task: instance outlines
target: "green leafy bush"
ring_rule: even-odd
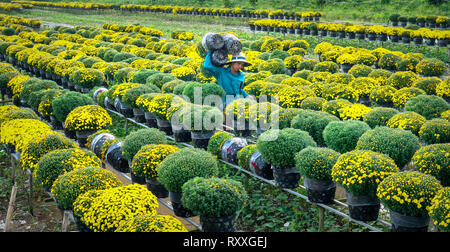
[[[339,67],[337,63],[330,61],[323,61],[314,65],[313,71],[316,72],[325,72],[336,73],[339,71]]]
[[[331,122],[335,121],[339,121],[339,118],[328,113],[322,111],[304,110],[302,109],[297,112],[297,115],[293,118],[291,123],[291,127],[295,129],[299,129],[308,132],[309,134],[319,146],[323,146],[325,143],[323,138],[322,133],[327,125]]]
[[[54,115],[58,121],[63,122],[65,121],[68,114],[75,108],[79,106],[90,105],[95,104],[92,98],[84,94],[78,92],[70,91],[55,98],[52,102],[52,107]]]
[[[219,85],[215,83],[206,83],[192,82],[188,82],[183,91],[182,95],[187,97],[189,102],[193,103],[199,101],[203,105],[207,96],[212,95],[216,96],[220,98],[219,101],[222,101],[226,94],[224,89]],[[195,94],[196,95],[200,94],[195,92],[200,92],[201,90],[201,97],[195,97]],[[210,96],[209,101],[217,101],[217,99],[212,100]],[[197,101],[193,99],[193,98],[197,98]]]
[[[419,138],[409,131],[397,128],[392,128],[381,126],[374,129],[366,131],[359,139],[357,142],[356,149],[363,150],[371,150],[389,155],[395,162],[401,170],[411,159],[414,154],[420,147]]]
[[[241,168],[246,170],[250,170],[249,163],[251,156],[257,151],[257,147],[256,144],[245,145],[241,150],[239,150],[237,154],[238,164]]]
[[[155,85],[159,88],[162,88],[163,84],[176,79],[176,77],[169,73],[156,73],[151,75],[146,79],[146,83],[154,84]]]
[[[244,187],[240,182],[231,179],[195,177],[186,182],[182,187],[183,194],[181,199],[183,206],[189,209],[199,216],[214,216],[219,217],[232,215],[239,211],[244,205],[247,199],[247,194]]]
[[[158,167],[158,178],[168,191],[173,192],[182,192],[182,185],[194,177],[208,177],[217,176],[218,172],[218,161],[212,154],[204,150],[195,148],[182,148],[181,150],[168,156],[162,161]]]
[[[305,131],[291,128],[286,128],[281,130],[273,129],[268,130],[259,136],[257,142],[257,149],[261,154],[263,159],[267,162],[278,168],[290,168],[295,166],[295,162],[294,157],[296,153],[308,146],[312,146],[314,147],[317,145],[313,138]]]
[[[327,125],[323,131],[323,138],[326,146],[338,152],[343,153],[356,149],[355,148],[358,140],[358,138],[371,128],[364,122],[356,120],[347,120],[345,121],[335,121],[331,122]]]
[[[399,113],[399,111],[393,108],[381,107],[376,107],[370,111],[364,116],[363,121],[368,124],[371,128],[375,128],[377,126],[385,126],[387,125],[387,121],[395,115]]]
[[[423,116],[428,120],[439,117],[441,113],[449,109],[450,109],[450,105],[442,98],[435,95],[419,95],[409,99],[404,106],[404,111],[412,111],[417,113]]]
[[[125,137],[122,147],[122,153],[124,158],[131,161],[135,155],[140,149],[142,146],[150,144],[166,144],[167,140],[165,136],[165,133],[155,128],[147,129],[140,129],[131,133]]]
[[[161,91],[156,86],[149,84],[145,85],[141,85],[128,89],[125,93],[121,98],[120,101],[126,105],[131,108],[138,108],[137,104],[136,106],[136,101],[139,97],[140,96],[147,93],[158,93]]]
[[[327,148],[314,147],[308,146],[296,154],[295,157],[296,166],[302,176],[313,179],[327,181],[331,181],[332,179],[331,172],[334,165],[338,159],[340,155],[339,153],[331,149]]]

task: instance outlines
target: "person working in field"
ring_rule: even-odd
[[[247,98],[252,100],[256,100],[254,96],[250,95],[243,90],[244,85],[245,77],[241,69],[245,67],[251,66],[251,64],[247,61],[244,53],[240,52],[237,56],[233,56],[231,60],[224,65],[229,65],[229,67],[218,67],[212,64],[211,59],[211,52],[207,51],[204,63],[204,67],[209,73],[215,77],[218,83],[225,91],[226,95],[223,101],[224,103],[224,108],[235,99],[243,98]]]

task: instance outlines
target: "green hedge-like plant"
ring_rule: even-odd
[[[146,83],[154,84],[155,85],[159,88],[162,88],[163,84],[176,79],[176,77],[169,73],[157,73],[153,74],[146,79]]]
[[[450,105],[442,98],[435,95],[419,95],[409,99],[404,106],[404,111],[412,111],[417,113],[423,116],[428,120],[439,117],[441,113],[449,109],[450,109]]]
[[[93,99],[86,95],[82,94],[78,92],[70,91],[55,98],[52,102],[52,107],[54,115],[58,121],[63,122],[65,121],[68,114],[75,108],[79,106],[89,105],[93,105],[94,103]]]
[[[312,147],[308,146],[296,154],[295,157],[296,166],[302,176],[313,179],[327,181],[332,181],[331,171],[333,166],[339,158],[340,154],[333,150],[328,148]]]
[[[368,124],[371,128],[375,128],[377,126],[386,126],[387,121],[395,115],[399,113],[399,111],[393,108],[381,107],[376,107],[370,111],[364,116],[363,121]]]
[[[317,145],[313,138],[306,131],[290,128],[286,128],[281,130],[273,129],[268,130],[259,136],[257,142],[257,149],[261,154],[263,159],[267,162],[278,168],[290,168],[295,166],[295,161],[294,157],[296,153],[308,146],[312,146],[314,147]]]
[[[166,144],[167,140],[165,136],[165,133],[155,128],[147,129],[141,129],[133,132],[127,135],[123,142],[122,149],[122,153],[124,158],[131,161],[142,146],[150,144]]]
[[[303,130],[309,133],[309,134],[319,146],[323,146],[325,143],[322,134],[326,126],[331,122],[335,121],[339,121],[339,118],[328,113],[322,111],[304,110],[302,109],[297,112],[297,115],[293,119],[291,123],[291,128]]]
[[[397,128],[392,128],[381,126],[374,129],[366,131],[358,140],[356,147],[356,149],[365,150],[371,150],[389,155],[395,162],[401,170],[411,159],[414,154],[420,147],[419,138],[409,131]]]
[[[132,80],[130,81],[134,83],[138,83],[145,84],[147,79],[147,78],[154,74],[159,73],[160,73],[159,71],[151,69],[140,69],[134,74]]]
[[[187,101],[191,103],[202,104],[204,104],[206,96],[213,95],[219,97],[220,99],[209,100],[210,102],[214,101],[214,103],[216,103],[220,101],[224,98],[226,94],[224,89],[219,85],[215,83],[204,83],[204,84],[197,82],[188,82],[183,91],[182,95],[187,97],[188,99]],[[200,95],[201,93],[201,96],[195,97],[195,95]],[[200,93],[195,93],[197,92],[202,92]],[[198,100],[193,100],[196,98]]]
[[[182,185],[194,177],[210,177],[218,175],[218,163],[217,158],[210,153],[204,150],[195,148],[182,148],[181,150],[166,157],[158,166],[158,176],[159,180],[169,192],[182,192]]]
[[[132,108],[138,108],[137,104],[136,106],[136,101],[139,97],[140,96],[147,93],[160,93],[160,89],[154,85],[150,84],[145,84],[147,85],[141,85],[128,89],[125,93],[121,98],[121,102]]]
[[[215,129],[223,124],[224,120],[223,112],[216,107],[209,106],[203,105],[190,104],[181,114],[180,118],[185,128],[195,132],[215,131]]]
[[[183,193],[182,198],[182,204],[196,214],[202,216],[214,216],[219,217],[232,215],[239,211],[244,205],[247,199],[247,194],[243,186],[240,182],[230,179],[214,178],[208,178],[196,177],[186,182],[182,188]]]
[[[338,152],[343,153],[350,151],[355,149],[358,139],[362,135],[367,131],[371,129],[366,123],[356,120],[349,120],[347,121],[335,121],[331,122],[327,125],[323,131],[323,138],[326,146]]]

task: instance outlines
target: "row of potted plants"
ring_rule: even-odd
[[[20,11],[24,9],[25,8],[31,8],[32,6],[31,4],[21,5],[23,4],[9,3],[0,3],[0,9],[6,11]]]
[[[445,63],[437,59],[428,59],[419,53],[404,53],[397,51],[391,51],[383,48],[379,48],[369,51],[367,49],[350,47],[343,48],[339,46],[334,46],[330,43],[326,42],[322,42],[317,45],[314,50],[315,53],[319,54],[319,59],[323,61],[331,61],[336,63],[343,67],[343,72],[348,72],[353,66],[358,64],[368,66],[368,67],[375,66],[375,68],[391,71],[411,71],[425,77],[429,77],[434,76],[439,77],[445,75],[446,70]],[[356,78],[359,75],[352,71]],[[369,68],[365,68],[368,70],[368,75],[371,72]]]
[[[173,6],[155,5],[124,4],[120,5],[114,4],[88,3],[75,2],[63,3],[46,2],[36,1],[11,1],[15,3],[27,3],[36,6],[59,8],[68,8],[84,10],[111,9],[126,11],[135,11],[158,12],[178,14],[206,15],[217,16],[265,18],[282,19],[284,18],[289,19],[298,19],[302,18],[306,21],[315,19],[317,22],[323,14],[320,12],[305,11],[299,12],[284,10],[254,10],[238,8],[216,8],[194,7]]]
[[[407,43],[408,45],[412,39],[415,44],[423,44],[423,39],[425,39],[425,44],[431,46],[437,44],[442,47],[446,47],[450,36],[448,30],[440,30],[425,28],[421,28],[417,30],[403,28],[401,27],[393,27],[377,25],[370,25],[330,23],[300,22],[263,19],[265,20],[250,20],[249,23],[250,29],[254,31],[259,31],[278,32],[303,35],[328,36],[342,38],[357,39],[362,40],[367,39],[372,41],[376,40]]]
[[[426,26],[432,28],[447,28],[449,23],[450,22],[448,17],[446,16],[412,16],[410,17],[402,16],[399,14],[393,14],[389,16],[389,20],[393,26],[398,26],[399,24],[404,27],[407,26],[408,23],[413,25],[417,25],[421,27],[425,27]]]
[[[0,14],[0,21],[6,24],[19,24],[34,28],[38,28],[41,26],[42,22],[41,20],[36,19],[32,19],[14,16],[10,16],[5,14]]]
[[[33,1],[27,1],[13,0],[12,3],[26,4],[30,4],[34,6],[48,7],[57,8],[68,8],[85,10],[100,9],[109,9],[113,7],[113,4],[105,3],[96,3],[88,2],[90,3],[80,2],[55,2]]]

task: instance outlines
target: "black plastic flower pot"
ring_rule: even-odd
[[[141,109],[133,108],[133,113],[135,121],[141,123],[145,123],[146,121],[144,113]]]
[[[179,126],[174,126],[172,123],[172,129],[174,138],[176,142],[182,143],[191,142],[192,140],[191,136],[191,132]]]
[[[159,130],[164,132],[167,135],[173,135],[172,126],[168,120],[162,120],[157,118],[156,120],[157,122],[157,126]]]
[[[304,185],[307,191],[308,200],[311,202],[316,203],[321,203],[326,204],[333,203],[336,189],[336,184],[332,181],[326,181],[313,179],[304,177]]]
[[[195,214],[190,210],[184,207],[181,201],[182,193],[180,192],[173,192],[169,191],[169,198],[172,204],[173,210],[175,215],[179,217],[183,217],[186,218],[195,216]]]
[[[193,146],[196,148],[201,148],[207,150],[207,147],[210,139],[214,133],[214,131],[196,132],[192,132],[191,130],[191,135]]]
[[[296,167],[286,168],[278,168],[272,165],[273,176],[275,181],[276,186],[283,188],[291,189],[296,188],[299,186],[300,174],[298,171]]]
[[[153,193],[157,198],[164,198],[168,197],[169,193],[168,191],[164,186],[164,185],[160,183],[157,179],[147,179],[146,177],[145,182],[146,180],[147,189]]]
[[[427,232],[428,230],[428,226],[430,222],[430,217],[428,216],[412,216],[404,215],[395,211],[391,210],[390,211],[391,222],[392,226],[391,231],[394,232]]]
[[[92,134],[96,132],[98,130],[83,130],[81,131],[77,131],[75,132],[77,139],[78,143],[81,147],[85,147],[85,146],[87,143],[87,138]]]
[[[347,202],[349,209],[349,214],[351,218],[356,220],[363,221],[374,221],[378,219],[378,215],[380,207],[380,202],[377,197],[373,197],[362,195],[364,196],[355,196],[347,192]]]
[[[144,112],[144,116],[146,121],[147,126],[149,126],[151,128],[158,128],[157,122],[156,118],[152,114],[148,112]]]
[[[235,226],[234,224],[237,216],[238,215],[235,214],[228,216],[222,216],[218,217],[214,216],[200,216],[200,223],[202,227],[202,231],[205,232],[234,232],[235,230]]]

